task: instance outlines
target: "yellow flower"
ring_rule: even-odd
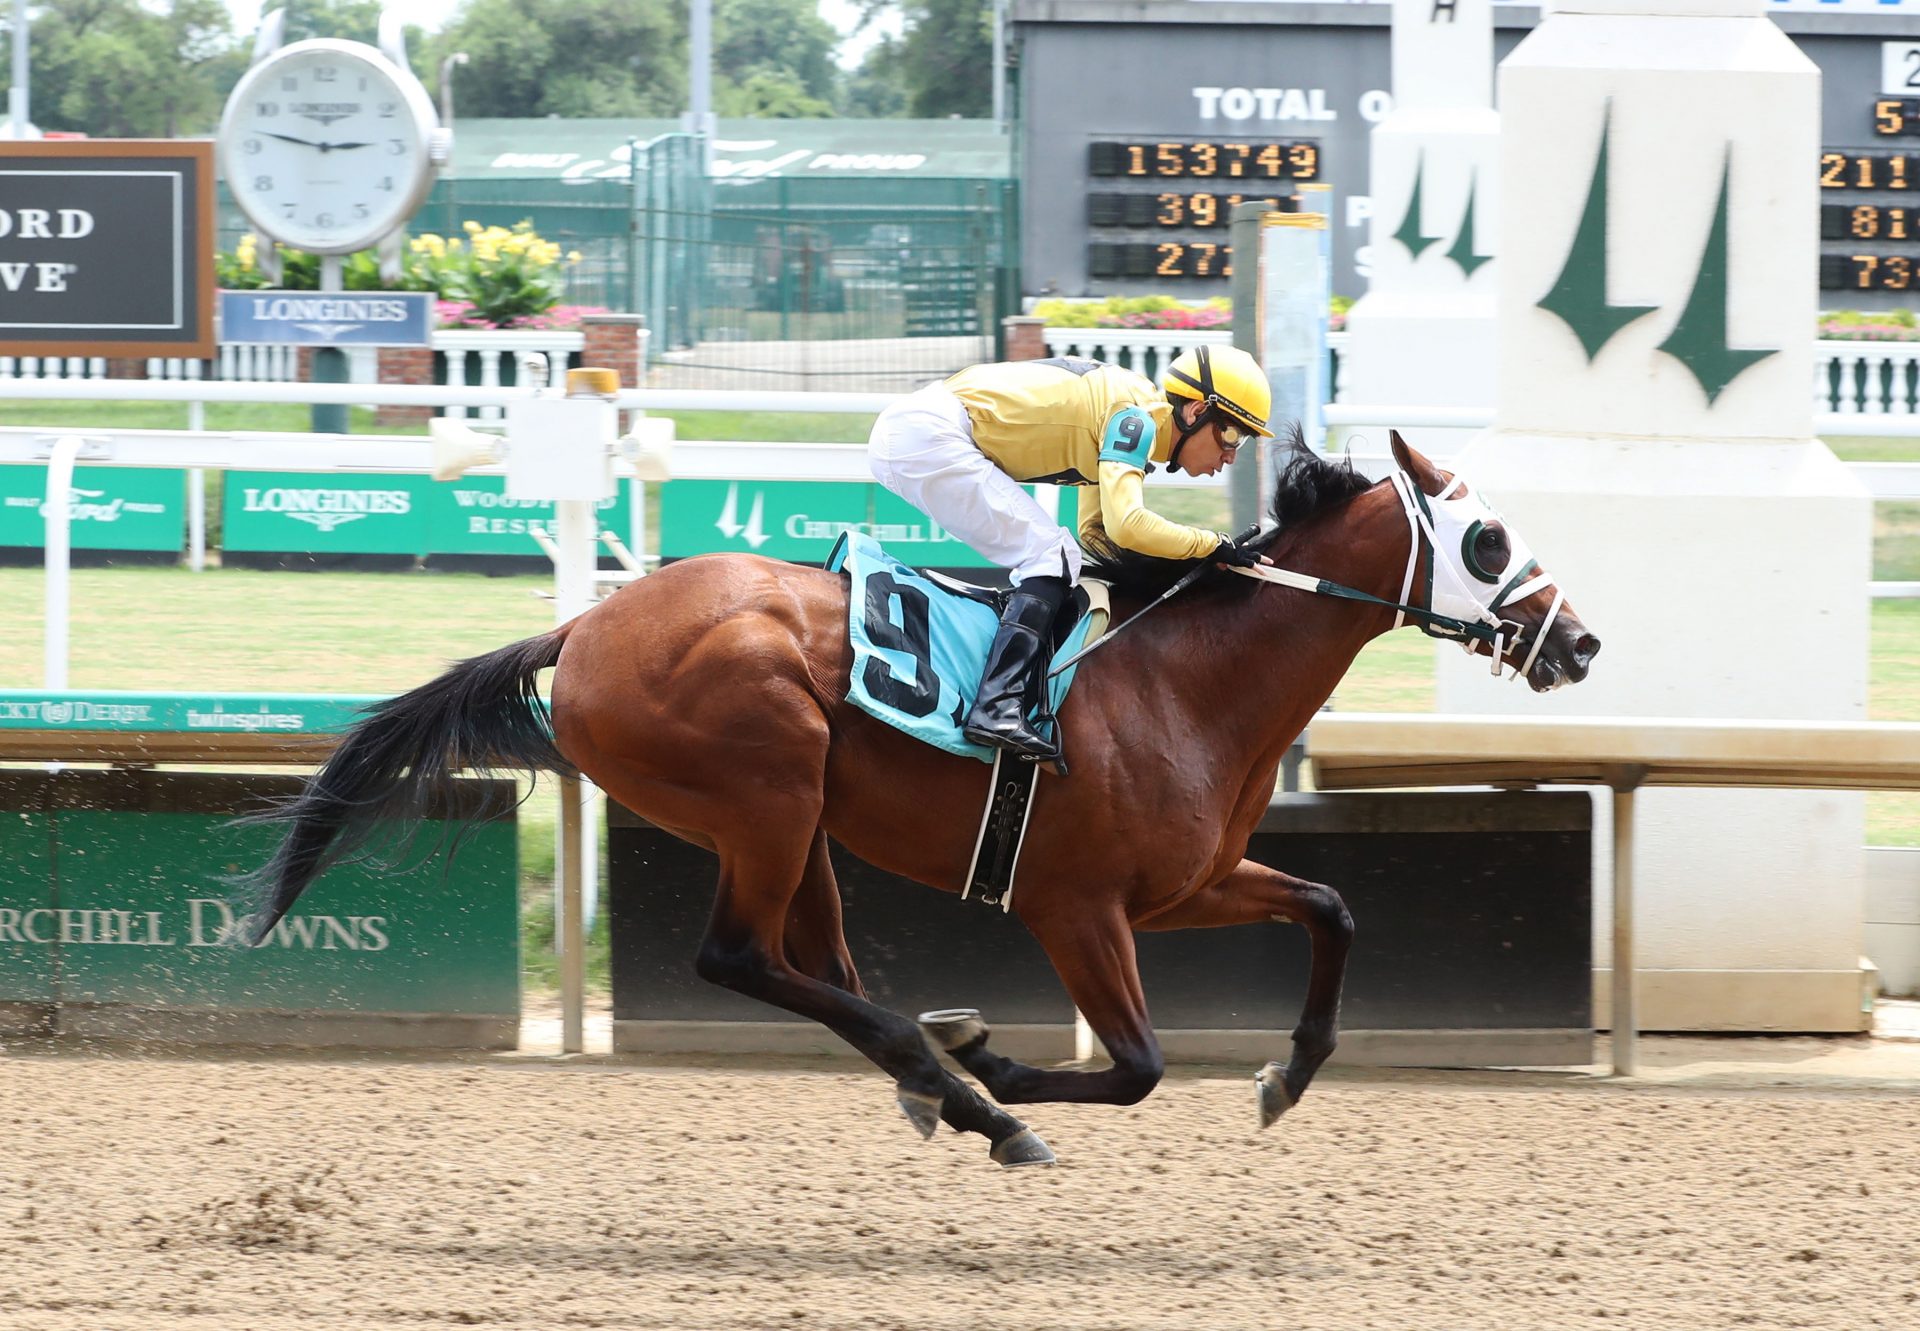
[[[583,258],[581,252],[574,250],[568,252],[566,257],[568,262],[576,264],[582,262]]]
[[[468,220],[463,225],[463,229],[470,235],[479,233],[482,229],[479,222],[472,220]]]

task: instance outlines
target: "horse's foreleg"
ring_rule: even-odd
[[[1071,998],[1106,1047],[1113,1066],[1092,1071],[1038,1069],[995,1054],[987,1049],[988,1029],[975,1017],[943,1021],[922,1019],[930,1034],[1000,1102],[1011,1104],[1050,1101],[1115,1104],[1136,1104],[1154,1089],[1163,1074],[1164,1063],[1147,1014],[1143,990],[1138,975],[1131,931],[1123,917],[1117,915],[1026,921],[1045,949]]]
[[[1163,930],[1213,927],[1271,921],[1298,923],[1308,931],[1311,958],[1306,998],[1299,1023],[1293,1033],[1293,1052],[1287,1064],[1270,1063],[1258,1074],[1261,1126],[1266,1127],[1297,1102],[1336,1044],[1340,993],[1354,925],[1338,893],[1326,886],[1300,880],[1245,859],[1224,880],[1183,901],[1172,910],[1141,925],[1142,929]]]
[[[1003,1165],[1051,1163],[1054,1156],[1041,1140],[1016,1119],[988,1103],[940,1065],[913,1022],[801,968],[790,958],[784,928],[793,910],[809,911],[829,893],[836,894],[824,834],[815,830],[801,855],[770,848],[768,839],[720,844],[721,880],[714,911],[696,963],[697,972],[706,980],[822,1023],[895,1079],[901,1107],[923,1136],[930,1136],[941,1119],[959,1131],[981,1133],[993,1143],[992,1157]],[[855,985],[849,961],[843,977]]]

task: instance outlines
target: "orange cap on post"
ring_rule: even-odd
[[[583,368],[568,369],[566,376],[566,395],[570,397],[587,396],[610,398],[617,396],[621,386],[618,371],[608,368]]]

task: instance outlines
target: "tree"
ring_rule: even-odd
[[[898,118],[907,116],[909,92],[904,75],[904,59],[899,38],[885,35],[869,49],[860,65],[846,77],[841,104],[849,116],[877,118]]]
[[[286,43],[313,38],[325,38],[376,44],[382,5],[381,0],[264,0],[263,13],[277,7],[286,10],[284,37]]]
[[[895,93],[904,101],[904,114],[918,118],[987,117],[992,111],[992,0],[900,0],[904,28],[900,39],[883,41],[871,49],[850,84],[850,99],[855,93],[868,105],[890,103]],[[888,6],[891,0],[868,0],[867,22]]]
[[[715,109],[721,115],[779,118],[831,115],[840,75],[832,55],[840,36],[818,13],[813,0],[715,0],[713,20],[714,31]]]
[[[834,110],[832,102],[810,96],[798,79],[783,71],[763,68],[752,71],[742,82],[723,76],[716,79],[713,110],[719,116],[747,118],[829,118]]]
[[[210,134],[216,126],[224,97],[246,65],[246,56],[235,40],[227,12],[220,0],[165,0],[151,9],[135,0],[51,0],[40,8],[31,28],[33,70],[32,117],[42,130],[78,131],[96,137],[175,137]]]
[[[665,0],[470,0],[450,27],[429,41],[426,64],[435,68],[443,55],[464,50],[470,59],[458,76],[459,108],[464,117],[662,117],[683,111],[686,93],[685,24]]]

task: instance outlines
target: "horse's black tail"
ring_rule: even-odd
[[[451,790],[452,776],[461,769],[531,769],[573,773],[551,736],[547,706],[536,690],[537,673],[557,663],[564,635],[558,630],[458,663],[428,684],[369,708],[299,795],[245,821],[291,825],[269,862],[240,881],[252,898],[247,942],[256,946],[285,915],[304,889],[322,872],[366,847],[383,820],[416,820]]]

